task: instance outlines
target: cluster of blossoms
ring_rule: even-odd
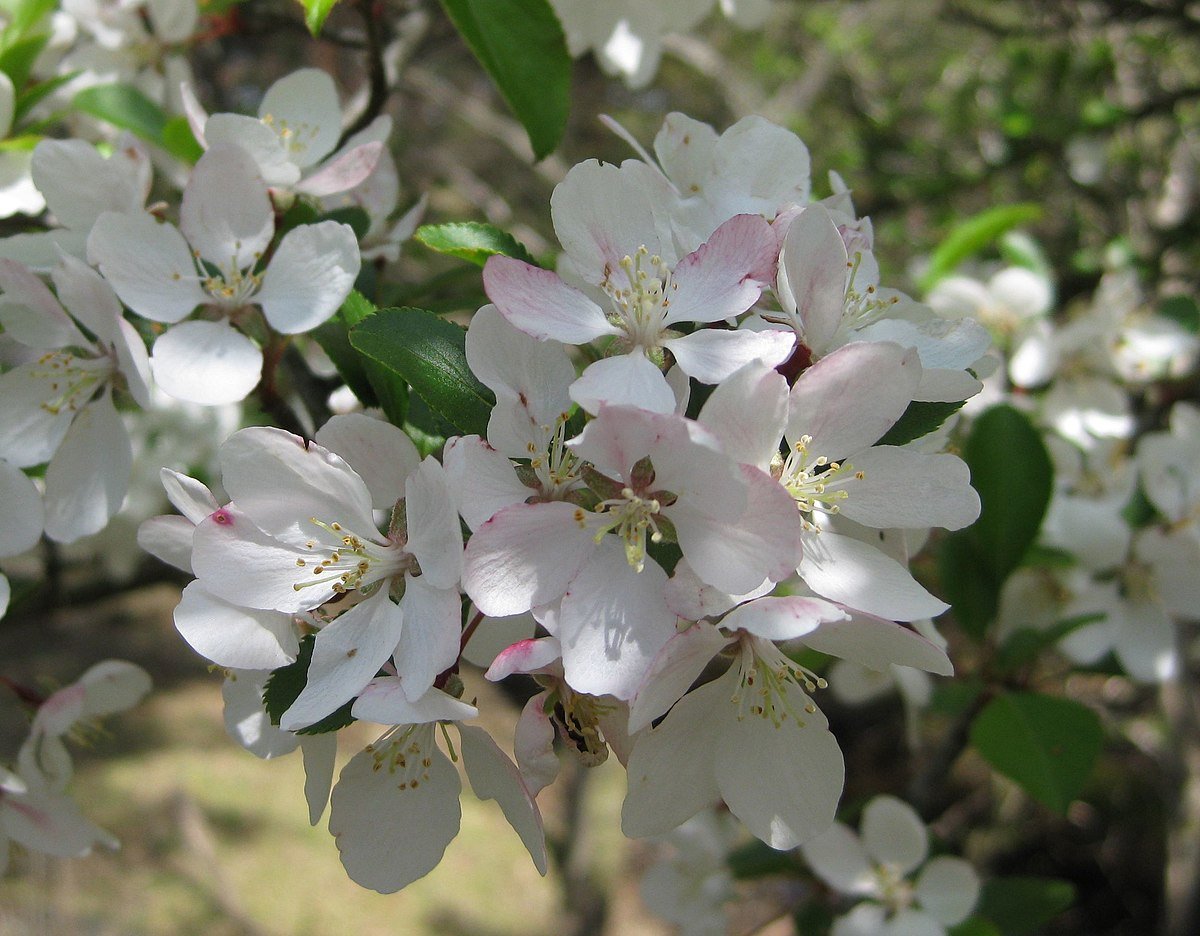
[[[1040,543],[1067,561],[1017,569],[1001,593],[999,636],[1003,639],[1025,628],[1043,632],[1067,623],[1058,648],[1075,663],[1092,666],[1112,653],[1123,670],[1138,682],[1156,682],[1176,676],[1182,664],[1178,624],[1200,616],[1200,591],[1195,572],[1200,566],[1200,411],[1188,400],[1172,401],[1171,386],[1183,386],[1200,364],[1200,338],[1177,320],[1149,307],[1140,293],[1133,269],[1117,264],[1104,275],[1094,297],[1061,322],[1051,317],[1055,291],[1048,277],[1025,267],[1002,268],[985,282],[965,276],[950,277],[937,285],[928,300],[946,315],[971,315],[993,330],[999,357],[982,393],[966,407],[969,416],[990,403],[1006,401],[1028,412],[1040,431],[1054,464],[1054,492],[1040,534]],[[1155,429],[1154,409],[1166,414],[1169,428]]]
[[[980,386],[969,370],[988,348],[987,333],[973,322],[951,322],[877,282],[869,221],[857,218],[844,190],[821,203],[809,198],[808,155],[796,137],[760,119],[744,121],[723,134],[675,113],[654,143],[658,160],[579,164],[551,198],[563,276],[502,255],[483,269],[489,304],[474,314],[466,335],[466,361],[495,398],[486,434],[451,437],[439,457],[421,454],[400,428],[361,412],[333,417],[309,442],[279,429],[249,428],[234,434],[218,452],[224,502],[187,475],[165,471],[167,492],[181,514],[144,523],[139,539],[148,551],[195,575],[175,613],[177,629],[196,650],[227,671],[227,725],[260,757],[303,748],[313,821],[329,806],[329,825],[351,878],[380,891],[395,891],[433,868],[458,829],[460,780],[437,737],[457,756],[444,724],[455,725],[468,777],[478,797],[496,798],[541,870],[546,864],[537,794],[556,776],[555,734],[589,766],[613,753],[629,770],[622,826],[631,837],[666,833],[721,799],[753,834],[774,848],[791,848],[831,826],[843,784],[842,754],[813,698],[826,681],[794,658],[807,648],[882,670],[895,663],[946,675],[952,668],[943,650],[909,627],[946,609],[908,573],[906,534],[968,526],[980,509],[963,462],[920,441],[884,439],[914,401],[961,400]],[[515,763],[477,726],[460,672],[464,658],[483,663],[491,680],[527,673],[545,689],[524,708],[513,741]],[[386,726],[379,740],[349,760],[331,794],[336,730],[356,719]]]

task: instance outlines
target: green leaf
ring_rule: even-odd
[[[952,606],[954,618],[968,635],[978,641],[982,640],[990,623],[997,616],[999,585],[988,570],[969,529],[947,535],[939,545],[937,555],[941,592]]]
[[[313,335],[338,369],[339,374],[363,404],[380,406],[393,424],[403,425],[408,413],[409,403],[407,384],[391,371],[363,355],[350,344],[350,330],[375,312],[377,307],[357,291],[352,291],[336,315],[313,331]]]
[[[487,424],[495,399],[491,391],[477,380],[468,367],[465,354],[465,329],[424,310],[412,308],[383,309],[363,321],[349,333],[351,346],[405,380],[433,411],[445,419],[461,433],[486,435]]]
[[[1037,630],[1026,627],[1016,630],[1005,641],[996,656],[997,668],[1002,672],[1010,672],[1031,661],[1043,651],[1077,629],[1104,619],[1106,615],[1102,612],[1079,615],[1057,622],[1044,630]]]
[[[727,864],[736,879],[753,879],[778,874],[794,874],[798,868],[794,852],[774,850],[759,840],[754,840],[732,851],[727,858]]]
[[[969,532],[997,590],[1034,543],[1052,493],[1053,468],[1049,455],[1039,433],[1027,416],[1009,406],[996,406],[988,410],[977,419],[964,447],[964,458],[971,470],[972,484],[979,494],[982,504],[981,515]]]
[[[347,206],[327,212],[319,220],[331,220],[348,225],[353,231],[357,239],[361,241],[366,235],[369,229],[371,221],[369,214],[363,208],[356,206]]]
[[[161,142],[165,149],[174,156],[184,162],[194,165],[198,160],[204,151],[196,139],[185,116],[176,116],[167,120],[163,127]]]
[[[273,725],[278,725],[283,714],[294,702],[306,685],[315,639],[312,634],[301,639],[297,658],[292,663],[274,670],[265,683],[263,694],[264,707]],[[350,700],[334,712],[314,724],[298,730],[295,734],[312,735],[335,731],[350,724],[356,720],[350,713],[354,700]]]
[[[1023,936],[1040,932],[1045,925],[1073,905],[1076,895],[1075,887],[1068,881],[1052,878],[1030,877],[1006,877],[989,880],[983,887],[977,913],[995,924],[1002,936]]]
[[[33,107],[60,87],[75,79],[82,72],[75,70],[37,83],[21,92],[16,99],[13,117],[13,125],[18,124]]]
[[[1039,219],[1042,212],[1041,206],[1033,203],[995,206],[955,226],[934,251],[928,268],[920,281],[921,288],[926,291],[951,272],[965,260],[977,254],[995,242],[1008,231]]]
[[[898,446],[923,437],[939,429],[946,420],[963,406],[966,401],[946,402],[912,401],[900,418],[876,444]]]
[[[1200,307],[1193,297],[1185,295],[1175,295],[1165,299],[1160,303],[1158,311],[1160,315],[1175,322],[1192,334],[1200,334]]]
[[[512,257],[533,265],[537,265],[535,260],[525,247],[510,234],[490,224],[474,222],[452,222],[438,225],[421,225],[413,235],[416,240],[438,253],[450,255],[482,267],[490,256],[497,255]]]
[[[109,84],[90,87],[78,92],[72,100],[75,108],[122,129],[127,130],[140,138],[157,144],[162,142],[167,120],[166,112],[134,86],[125,84]]]
[[[36,26],[58,5],[58,0],[6,0],[2,5],[3,10],[9,14],[9,21],[2,34],[5,48],[11,34],[14,39],[19,39]]]
[[[1003,936],[1001,930],[990,921],[977,916],[973,916],[947,930],[948,936]]]
[[[19,38],[4,44],[0,53],[0,70],[9,76],[15,89],[22,88],[27,82],[34,62],[49,41],[49,36],[45,34],[37,34]]]
[[[1020,785],[1034,798],[1061,815],[1081,791],[1100,752],[1102,741],[1102,729],[1098,716],[1088,708],[1071,700],[1028,692],[1014,692],[1001,695],[991,701],[975,719],[970,730],[970,742],[994,768]]]
[[[542,159],[557,147],[565,131],[569,108],[571,62],[562,28],[547,0],[440,0],[450,18],[526,130],[536,158]]]
[[[305,11],[305,22],[311,34],[315,37],[319,36],[320,32],[327,17],[338,0],[298,0]]]

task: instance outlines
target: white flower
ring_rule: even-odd
[[[297,227],[282,237],[264,268],[263,259],[275,233],[274,214],[267,190],[252,159],[238,147],[222,146],[209,150],[197,163],[184,191],[180,215],[181,230],[155,221],[149,214],[103,213],[96,222],[88,241],[88,253],[125,304],[140,315],[172,326],[155,341],[151,362],[157,383],[172,396],[197,403],[216,404],[241,400],[257,385],[264,358],[257,344],[232,326],[229,319],[242,320],[249,306],[260,306],[268,325],[281,334],[295,334],[312,329],[334,314],[351,289],[360,265],[356,239],[349,226],[330,221]],[[185,320],[199,305],[221,312],[219,320]]]
[[[968,863],[958,858],[942,855],[927,862],[928,836],[924,825],[911,807],[892,796],[877,796],[866,805],[861,822],[861,838],[843,824],[835,823],[826,833],[800,845],[805,859],[822,880],[846,896],[868,899],[878,903],[862,904],[836,921],[832,933],[836,936],[945,936],[946,929],[967,919],[978,900],[980,885],[977,874]],[[923,869],[914,882],[907,877],[923,865]]]

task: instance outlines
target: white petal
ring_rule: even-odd
[[[209,117],[204,126],[204,137],[209,147],[234,145],[241,148],[253,158],[265,183],[270,186],[288,187],[295,184],[300,178],[300,169],[291,159],[275,131],[258,120],[243,115],[220,113]]]
[[[788,412],[788,386],[783,376],[761,362],[752,362],[745,365],[717,386],[704,404],[697,420],[719,439],[725,451],[742,462],[766,469],[779,450]]]
[[[317,634],[305,688],[280,719],[280,728],[295,730],[313,724],[333,712],[356,695],[372,680],[382,664],[392,655],[399,640],[403,619],[399,608],[390,601],[387,587],[382,587],[376,594],[343,614]]]
[[[844,311],[848,257],[843,239],[828,212],[818,204],[805,209],[788,228],[780,255],[782,296],[784,309],[794,309],[803,327],[803,340],[808,347],[821,352],[826,350],[841,322]]]
[[[888,620],[861,615],[856,615],[843,622],[836,621],[822,625],[802,639],[804,644],[823,653],[839,657],[878,671],[887,671],[891,665],[911,667],[942,675],[952,675],[953,667],[944,650],[914,631]]]
[[[300,739],[295,735],[272,725],[263,705],[263,691],[268,672],[230,672],[224,683],[222,691],[224,702],[224,723],[229,736],[251,753],[260,758],[269,759],[290,753],[299,745]]]
[[[522,711],[514,731],[514,752],[523,778],[530,793],[535,796],[554,781],[559,771],[558,757],[554,749],[555,729],[545,710],[547,693],[539,693],[528,701]]]
[[[227,278],[235,271],[239,272],[251,267],[262,257],[274,234],[274,214],[266,186],[252,157],[239,147],[223,144],[210,148],[196,163],[183,194],[180,211],[180,229],[192,248],[205,260],[217,266]]]
[[[350,293],[360,269],[361,261],[356,237],[350,226],[334,221],[323,221],[316,224],[297,227],[287,233],[277,247],[264,274],[261,287],[253,300],[260,304],[267,320],[274,329],[284,334],[297,334],[311,330],[331,317]]]
[[[185,588],[174,613],[175,627],[192,648],[217,665],[237,669],[269,670],[286,665],[294,660],[299,648],[291,615],[278,612],[248,609],[235,605],[209,594],[197,580]]]
[[[437,675],[453,665],[459,654],[461,630],[461,600],[456,587],[444,589],[435,587],[423,577],[407,578],[405,592],[399,604],[405,622],[395,652],[395,666],[410,699],[415,701],[431,687]]]
[[[0,619],[2,619],[6,613],[8,608],[11,596],[11,587],[6,576],[0,573]]]
[[[436,688],[430,688],[413,700],[409,698],[401,679],[394,677],[376,677],[364,687],[352,709],[356,718],[387,725],[422,724],[437,721],[460,721],[478,716],[478,710],[470,704],[463,702]]]
[[[55,413],[46,404],[52,400],[54,395],[45,367],[35,361],[17,367],[0,375],[0,396],[5,404],[0,409],[0,456],[16,467],[30,467],[47,462],[58,448],[71,425],[75,413],[70,406],[59,407]]]
[[[393,893],[429,873],[440,861],[445,849],[458,833],[461,815],[459,796],[461,789],[460,776],[448,759],[434,746],[430,736],[428,748],[407,756],[413,760],[427,754],[430,766],[417,778],[418,782],[399,789],[396,775],[387,769],[377,769],[377,757],[391,756],[390,745],[359,753],[344,767],[331,797],[329,825],[348,875],[358,884],[383,893]]]
[[[89,668],[77,682],[86,690],[82,712],[83,717],[98,718],[128,710],[138,704],[152,688],[151,678],[141,667],[124,660],[105,660]]]
[[[322,166],[295,186],[295,191],[321,198],[347,191],[364,182],[375,170],[386,151],[382,142],[372,141],[345,151]]]
[[[443,452],[443,461],[449,487],[455,499],[458,510],[473,532],[503,508],[525,502],[534,492],[519,481],[509,459],[477,436],[454,437],[447,442]]]
[[[687,691],[716,655],[729,641],[716,627],[707,622],[702,622],[673,635],[651,662],[631,704],[628,729],[632,734],[649,725],[657,718],[669,710]]]
[[[722,626],[730,630],[739,629],[766,639],[778,641],[804,637],[812,634],[822,623],[850,619],[845,611],[822,599],[799,596],[763,597],[734,609],[721,622]]]
[[[924,868],[916,884],[915,895],[919,905],[939,922],[948,926],[954,926],[967,918],[975,907],[980,893],[980,880],[973,867],[961,859],[949,856],[934,857]]]
[[[596,413],[603,406],[632,406],[653,412],[667,414],[675,412],[675,396],[660,369],[652,363],[638,349],[629,353],[603,359],[590,364],[570,387],[570,398],[589,412]]]
[[[33,152],[32,173],[34,182],[45,195],[48,207],[60,224],[86,234],[99,216],[107,210],[130,214],[140,213],[149,190],[151,170],[149,157],[140,145],[119,147],[109,158],[103,157],[91,143],[78,139],[58,140],[45,139],[39,142]]]
[[[111,837],[81,814],[74,801],[58,793],[47,790],[31,790],[24,795],[11,797],[0,816],[0,830],[13,840],[30,849],[56,857],[78,857],[88,854],[95,843],[108,841]]]
[[[196,320],[177,324],[155,340],[150,360],[155,381],[163,391],[179,400],[207,405],[217,405],[241,401],[258,385],[263,363],[262,353],[252,340],[236,330],[226,321],[206,321]]]
[[[328,802],[332,784],[337,750],[337,732],[327,732],[300,738],[305,776],[304,792],[309,811],[309,824],[314,826],[319,822]]]
[[[463,650],[463,659],[488,671],[504,651],[516,644],[534,637],[537,625],[531,613],[496,618],[486,618],[476,630]]]
[[[934,526],[957,531],[978,519],[980,508],[979,497],[969,483],[970,471],[959,457],[948,454],[924,454],[892,446],[875,446],[855,455],[845,467],[851,474],[827,485],[827,490],[846,489],[848,496],[839,505],[840,513],[852,520],[877,528],[921,529]],[[856,478],[856,472],[862,472],[862,479]]]
[[[494,799],[500,807],[506,819],[520,837],[540,874],[545,875],[548,867],[545,838],[540,812],[518,769],[482,728],[460,725],[459,729],[464,765],[474,793],[481,800]]]
[[[318,431],[314,439],[317,443],[342,457],[362,479],[371,493],[372,506],[378,509],[390,509],[404,494],[404,481],[420,464],[420,456],[413,442],[398,428],[385,421],[359,413],[332,416]]]
[[[462,575],[463,550],[461,528],[454,500],[451,496],[445,469],[433,456],[428,456],[408,480],[406,487],[407,549],[418,561],[426,584],[436,588],[456,589]]]
[[[285,130],[289,134],[282,138],[292,160],[300,167],[314,165],[335,148],[341,129],[341,111],[334,82],[329,74],[317,68],[304,68],[291,73],[272,84],[264,96],[259,109],[260,118],[282,136]]]
[[[173,515],[151,517],[138,526],[137,541],[139,547],[161,561],[190,574],[194,574],[191,565],[192,545],[195,525],[184,517]]]
[[[174,324],[189,315],[197,306],[211,302],[211,297],[200,287],[191,251],[182,234],[172,225],[158,222],[148,214],[129,215],[105,212],[96,222],[88,239],[88,261],[98,267],[122,301],[138,314],[155,321]]]
[[[876,888],[872,865],[858,836],[844,824],[836,821],[827,831],[801,844],[800,848],[805,860],[820,878],[840,893],[851,895],[873,893]]]
[[[882,906],[870,903],[862,903],[855,907],[848,913],[836,919],[830,931],[830,936],[890,936],[890,931],[885,916],[886,912]]]
[[[44,516],[41,496],[33,482],[19,469],[0,458],[0,558],[19,554],[33,547],[41,536]]]
[[[671,351],[681,369],[702,383],[718,383],[727,379],[739,368],[754,361],[759,361],[772,368],[786,361],[795,345],[795,337],[791,332],[772,329],[760,331],[704,328],[683,337],[665,340],[662,345]]]
[[[220,507],[209,489],[204,484],[197,480],[174,470],[164,467],[159,475],[168,499],[191,524],[196,525]]]
[[[928,835],[924,824],[911,806],[893,796],[881,795],[871,800],[864,810],[860,826],[864,846],[868,854],[878,863],[890,865],[899,876],[906,876],[924,861],[928,853]]]
[[[561,666],[555,667],[561,657],[561,644],[557,637],[534,638],[530,636],[521,639],[508,646],[498,654],[484,675],[489,681],[500,681],[515,673],[561,673]],[[501,620],[533,619],[532,615],[523,615]]]
[[[47,469],[45,479],[45,531],[47,536],[57,541],[67,543],[99,531],[120,508],[128,488],[132,462],[132,448],[128,434],[107,393],[80,411]]]
[[[12,260],[0,260],[0,320],[6,335],[26,346],[38,349],[50,349],[66,347],[91,347],[91,342],[86,339],[45,284],[24,265]]]

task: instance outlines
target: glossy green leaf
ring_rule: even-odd
[[[265,709],[273,725],[278,725],[283,714],[294,702],[306,685],[315,639],[314,635],[308,635],[301,640],[297,657],[292,663],[274,670],[268,678],[264,687],[263,700]],[[351,713],[353,699],[319,721],[296,732],[301,735],[312,735],[335,731],[350,724],[356,720]]]
[[[932,254],[929,266],[920,281],[921,289],[927,290],[950,273],[964,261],[974,256],[994,243],[1008,231],[1037,220],[1041,215],[1041,206],[1031,203],[996,206],[970,218],[954,227]]]
[[[1052,878],[1030,877],[1004,877],[988,881],[983,887],[977,913],[995,924],[1002,936],[1029,936],[1043,931],[1043,926],[1073,905],[1076,894],[1074,886],[1068,881]]]
[[[536,158],[542,159],[557,147],[565,131],[569,108],[571,62],[562,28],[547,0],[440,0],[448,15],[527,132]]]
[[[465,354],[465,329],[420,308],[384,309],[367,318],[350,332],[350,342],[355,349],[405,380],[430,408],[461,433],[486,435],[487,424],[495,399],[491,391],[477,380],[468,367]]]
[[[451,255],[482,267],[492,255],[510,256],[536,266],[536,261],[524,246],[510,234],[490,224],[474,222],[452,222],[438,225],[424,225],[418,228],[414,235],[416,240],[438,253]]]
[[[965,444],[963,456],[971,471],[971,481],[982,501],[981,515],[969,531],[979,555],[997,590],[1034,543],[1052,493],[1053,468],[1049,455],[1039,433],[1027,416],[1009,406],[997,406],[988,410],[977,419]]]
[[[204,151],[196,139],[185,116],[176,116],[167,120],[163,127],[161,142],[165,149],[180,160],[189,164],[195,164]]]
[[[338,0],[298,0],[305,11],[305,23],[313,37],[318,37],[325,21]]]
[[[1020,785],[1035,799],[1061,815],[1080,793],[1100,752],[1103,736],[1099,718],[1092,710],[1072,700],[1029,692],[1014,692],[1000,695],[991,701],[975,719],[970,730],[970,742],[994,768]]]
[[[76,108],[98,119],[130,132],[144,140],[155,143],[161,143],[168,118],[162,108],[135,87],[125,84],[107,84],[86,88],[75,95],[73,103]]]
[[[946,420],[963,406],[965,401],[940,402],[912,401],[900,418],[876,444],[898,446],[923,437],[940,428]]]

